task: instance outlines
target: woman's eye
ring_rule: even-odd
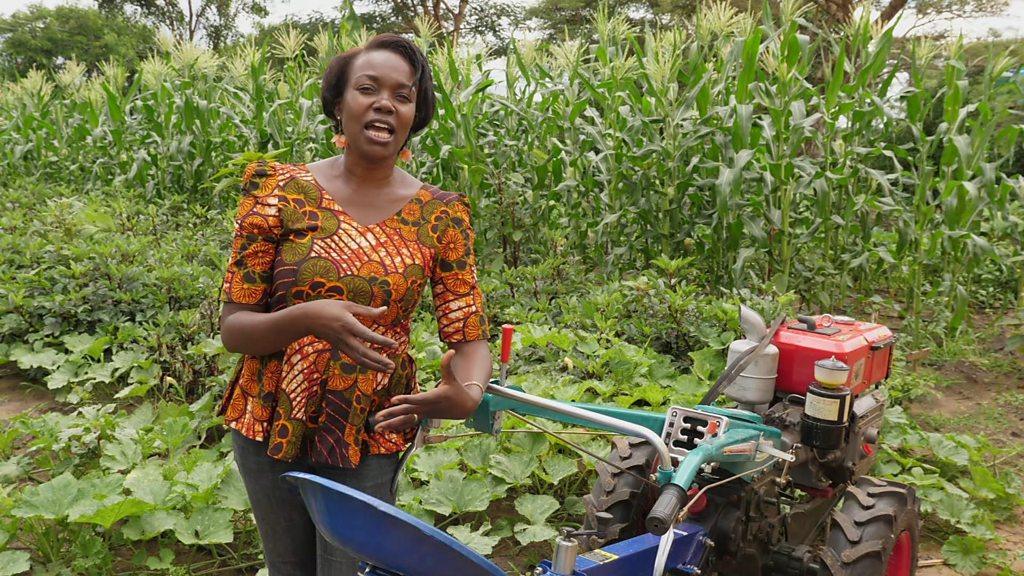
[[[374,90],[372,86],[365,85],[358,87],[357,90],[362,93],[372,93]]]
[[[405,102],[412,102],[411,98],[408,94],[402,93],[400,93],[395,97],[399,100]]]

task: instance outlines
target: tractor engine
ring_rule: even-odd
[[[881,384],[890,375],[894,338],[888,327],[843,316],[798,316],[795,321],[775,320],[770,331],[759,314],[741,305],[740,322],[745,337],[730,344],[726,369],[696,407],[669,406],[660,436],[671,457],[680,459],[680,471],[688,463],[686,482],[673,482],[673,490],[658,493],[654,473],[661,457],[654,445],[643,439],[619,439],[606,462],[598,466],[598,480],[584,500],[588,549],[670,526],[662,500],[680,498],[684,483],[689,491],[681,517],[691,534],[701,534],[699,553],[668,574],[704,574],[726,576],[797,576],[903,574],[914,563],[920,508],[912,486],[867,476],[875,460],[886,399]],[[738,410],[713,405],[721,392],[737,404]]]
[[[713,543],[714,573],[733,576],[800,576],[826,574],[812,542],[847,483],[854,484],[872,468],[886,399],[880,385],[890,374],[894,336],[887,327],[846,317],[801,316],[781,324],[766,347],[723,392],[741,408],[760,414],[765,424],[782,431],[781,451],[792,451],[797,459],[787,465],[785,475],[765,474],[743,484],[725,484],[710,494],[690,520],[704,525]],[[728,364],[761,343],[769,332],[761,316],[741,305],[741,327],[746,337],[730,344]],[[731,471],[712,469],[702,479],[705,484],[729,477]],[[810,497],[796,497],[790,489],[797,488]]]
[[[767,349],[723,392],[742,408],[760,413],[766,424],[782,430],[785,451],[797,446],[797,460],[791,465],[790,475],[795,486],[812,495],[829,498],[835,488],[867,472],[873,464],[885,403],[885,395],[878,385],[890,375],[894,337],[888,327],[843,316],[801,316],[780,326]],[[749,308],[741,307],[741,326],[746,337],[730,345],[729,361],[760,342],[768,333],[763,319]]]
[[[703,574],[727,576],[797,576],[903,574],[914,564],[920,508],[912,486],[867,476],[875,460],[886,399],[881,384],[890,375],[894,337],[887,327],[842,316],[798,316],[796,321],[775,320],[770,332],[761,316],[741,305],[740,322],[745,337],[729,345],[728,366],[696,407],[669,406],[660,435],[672,458],[681,458],[676,474],[688,463],[686,482],[673,483],[673,490],[659,493],[654,474],[660,457],[654,445],[643,439],[619,439],[606,462],[598,466],[598,480],[585,500],[588,549],[660,529],[665,513],[665,494],[677,499],[685,483],[689,491],[682,517],[690,534],[701,534],[699,560],[694,555],[668,574]],[[738,404],[738,410],[712,405],[721,392]]]

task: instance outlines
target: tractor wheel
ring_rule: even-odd
[[[586,550],[597,549],[604,545],[646,533],[645,519],[658,497],[658,489],[636,477],[649,478],[658,468],[658,455],[656,449],[644,440],[636,438],[613,437],[613,447],[607,459],[636,474],[635,476],[601,462],[595,465],[598,476],[590,493],[583,498],[586,511],[583,530],[603,530],[602,536],[585,536],[581,538],[581,547]],[[599,513],[606,513],[612,517],[599,520]]]
[[[916,573],[919,526],[919,503],[913,488],[900,483],[862,476],[845,493],[841,507],[832,512],[830,529],[822,559],[833,576],[911,576]]]

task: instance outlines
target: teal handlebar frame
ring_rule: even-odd
[[[729,418],[729,427],[722,435],[690,451],[680,462],[678,468],[659,466],[658,483],[662,485],[670,482],[688,490],[703,466],[710,462],[716,462],[735,474],[749,471],[762,464],[757,458],[758,453],[756,449],[749,452],[727,452],[728,448],[752,442],[770,441],[775,448],[781,448],[781,432],[777,429],[763,424],[761,416],[751,412],[714,406],[698,405],[695,409]],[[472,429],[487,433],[497,433],[498,414],[504,410],[512,410],[519,414],[535,416],[562,423],[607,431],[620,432],[620,430],[514,399],[485,393],[477,409],[466,422]],[[604,405],[546,400],[550,402],[571,406],[616,419],[645,428],[660,436],[665,426],[666,414]],[[512,390],[525,394],[521,387],[507,386]],[[497,380],[490,380],[490,386],[500,386]]]
[[[547,409],[527,404],[511,399],[485,393],[481,402],[476,411],[467,421],[471,428],[478,431],[489,433],[495,432],[496,414],[503,410],[515,410],[518,414],[536,416],[566,424],[582,426],[602,431],[616,431],[600,424],[554,412]],[[665,414],[620,408],[615,406],[570,402],[558,402],[621,420],[644,427],[660,435],[664,427]],[[519,386],[507,386],[510,389],[525,393]],[[497,380],[492,380],[491,385],[497,385]]]

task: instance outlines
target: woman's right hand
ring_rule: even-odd
[[[370,329],[357,319],[356,315],[371,318],[377,318],[386,312],[387,307],[373,308],[342,300],[325,300],[308,301],[298,305],[307,321],[312,335],[331,344],[333,348],[347,355],[357,364],[366,368],[383,372],[391,372],[395,366],[394,362],[366,345],[371,344],[392,348],[397,347],[397,342]]]

